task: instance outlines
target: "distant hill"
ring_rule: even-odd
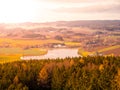
[[[0,26],[0,37],[12,37],[23,38],[21,37],[27,38],[31,38],[31,33],[32,34],[34,34],[33,37],[34,38],[39,38],[36,36],[39,36],[38,32],[44,33],[42,32],[47,31],[58,30],[65,29],[75,27],[80,27],[85,28],[85,27],[93,29],[98,29],[112,31],[120,31],[120,20],[80,20],[78,21],[58,21],[54,22],[38,23],[31,23],[33,22],[22,23],[6,24],[1,23]],[[46,37],[42,35],[39,35],[42,36],[42,40],[43,39]],[[28,36],[29,34],[30,36]],[[28,31],[29,30],[31,31]]]
[[[49,48],[53,47],[54,44],[62,44],[70,48],[81,48],[85,50],[86,51],[97,51],[101,49],[104,49],[108,47],[120,45],[120,20],[80,20],[76,21],[58,21],[54,22],[36,23],[29,22],[23,23],[13,23],[9,24],[1,23],[0,26],[0,47],[4,47],[6,46],[13,47],[13,43],[15,44],[14,46],[19,47],[17,46],[22,46],[27,47],[25,46],[32,47],[39,47],[37,46],[44,48]],[[17,39],[19,43],[21,39],[22,40],[25,41],[27,40],[32,42],[32,43],[36,42],[33,40],[37,40],[35,45],[31,44],[28,46],[28,43],[24,43],[22,42],[18,44],[16,42]],[[105,51],[105,54],[110,54],[107,52],[113,52],[113,50],[108,50],[110,51]],[[117,55],[119,55],[119,52],[116,54],[117,49],[114,50],[116,56]],[[7,40],[8,39],[12,39],[13,41],[11,42]],[[39,40],[42,43],[38,43]],[[7,38],[5,42],[5,40],[4,38]],[[7,46],[6,44],[7,42]]]

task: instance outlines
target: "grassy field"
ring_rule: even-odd
[[[120,45],[115,45],[117,46],[113,46],[106,48],[100,50],[97,52],[103,52],[115,49],[120,48]]]
[[[23,49],[23,53],[26,57],[26,55],[35,55],[33,56],[38,55],[43,55],[47,53],[47,49],[42,49],[34,48],[30,48],[32,49],[24,50]]]
[[[41,49],[35,48],[25,49],[25,50],[21,48],[0,48],[0,55],[12,55],[16,54],[27,55],[42,55],[47,53],[47,49]]]
[[[20,61],[20,57],[23,55],[19,54],[14,54],[12,55],[0,55],[0,64],[5,63],[17,61]]]
[[[46,44],[46,45],[50,43],[63,43],[67,46],[70,47],[81,46],[81,43],[75,42],[65,41],[65,42],[57,40],[52,39],[42,40],[24,40],[16,39],[12,40],[14,39],[0,38],[0,46],[7,46],[11,47],[22,48],[32,46],[38,46],[36,45],[40,46],[38,45],[43,46]]]
[[[65,42],[64,44],[69,47],[70,46],[71,47],[80,46],[81,44],[82,43],[74,42]]]
[[[1,38],[0,39],[0,46],[8,46],[9,45],[11,47],[22,47],[29,46],[42,45],[50,43],[61,43],[61,41],[57,40],[47,39],[49,40],[30,40],[26,39],[28,40],[15,39]]]
[[[97,52],[102,53],[107,52],[109,52],[109,54],[110,55],[114,54],[115,53],[111,52],[108,51],[119,49],[120,49],[120,45],[115,45],[117,46],[112,46],[98,50],[97,51]],[[86,56],[91,55],[96,53],[96,51],[95,51],[89,52],[84,50],[80,48],[78,51],[79,54],[83,56]],[[115,51],[118,52],[119,54],[119,51]],[[107,54],[107,55],[108,55],[108,54]]]
[[[21,55],[22,56],[25,56],[30,55],[28,56],[32,55],[36,56],[35,55],[37,56],[38,55],[43,55],[47,53],[47,49],[43,49],[33,48],[24,50],[20,48],[0,48],[0,63],[3,63],[16,61],[20,60]]]

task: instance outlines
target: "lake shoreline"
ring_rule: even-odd
[[[54,59],[59,58],[63,59],[67,57],[78,57],[82,56],[78,54],[78,48],[56,48],[58,49],[54,48],[53,49],[49,49],[47,53],[48,54],[37,56],[32,55],[34,56],[23,56],[19,58],[22,60],[34,60],[47,59]]]

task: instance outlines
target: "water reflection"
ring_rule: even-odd
[[[78,49],[52,49],[47,51],[49,52],[45,55],[39,56],[24,56],[20,58],[23,60],[31,60],[38,59],[36,60],[41,59],[49,59],[47,58],[52,59],[60,58],[73,57],[78,57],[81,55],[78,55]]]

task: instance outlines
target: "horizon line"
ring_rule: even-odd
[[[87,19],[81,20],[83,19],[79,20],[63,20],[49,21],[42,21],[44,22],[33,21],[19,22],[0,22],[0,24],[15,24],[28,23],[49,23],[62,22],[70,22],[74,21],[72,22],[77,21],[120,21],[120,19],[95,19],[97,20],[93,19],[85,20]]]

